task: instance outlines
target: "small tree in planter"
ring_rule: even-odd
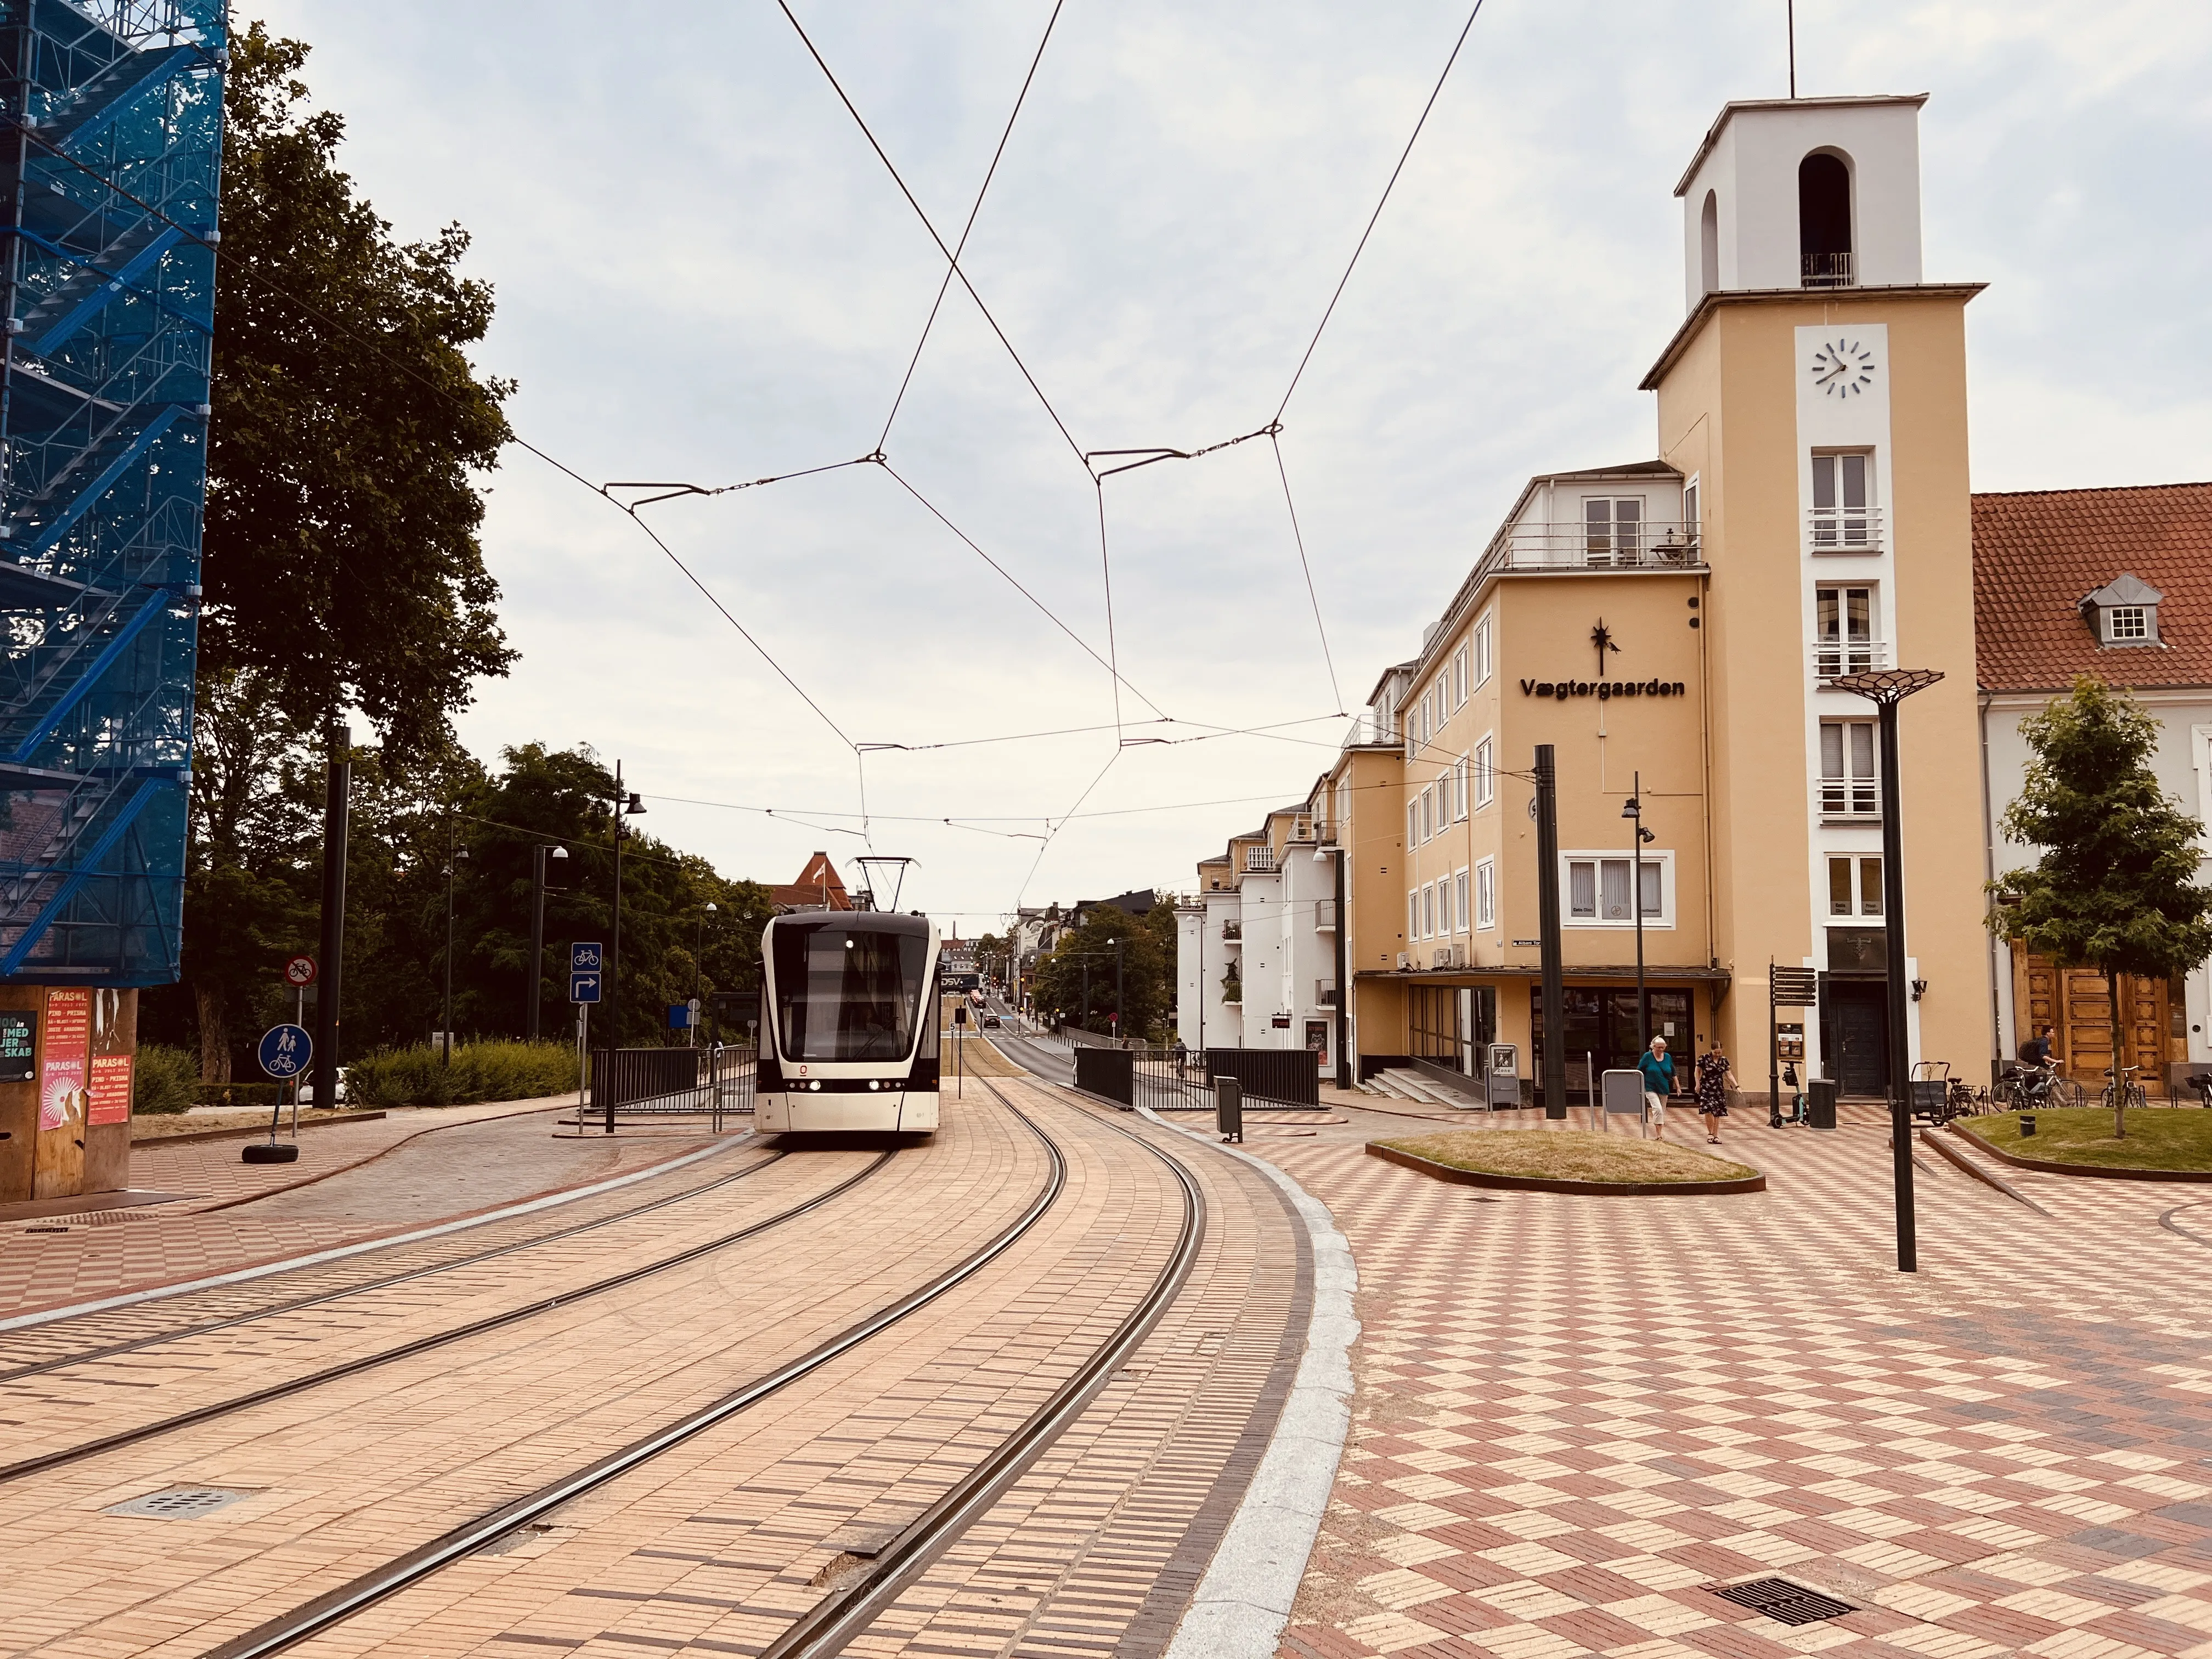
[[[2160,735],[2156,720],[2130,698],[2086,673],[2076,679],[2070,692],[2021,725],[2033,753],[2021,793],[2001,820],[2008,838],[2045,849],[2036,865],[2002,875],[1990,890],[2006,898],[1988,916],[1992,931],[2064,966],[2094,968],[2107,980],[2115,1084],[2124,1050],[2119,980],[2122,974],[2169,979],[2185,974],[2212,954],[2212,891],[2195,883],[2202,824],[2162,792],[2150,763]],[[2125,1090],[2114,1088],[2114,1138],[2124,1138]]]

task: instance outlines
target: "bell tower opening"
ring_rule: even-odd
[[[1846,287],[1856,283],[1853,241],[1852,179],[1844,158],[1828,149],[1805,155],[1798,167],[1798,198],[1802,286],[1808,288]]]
[[[1708,191],[1705,194],[1700,214],[1699,252],[1702,292],[1711,293],[1720,289],[1719,262],[1719,239],[1717,191]]]

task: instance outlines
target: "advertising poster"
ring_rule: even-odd
[[[36,1079],[37,1012],[30,1010],[0,1010],[0,1083],[28,1083]]]
[[[133,1056],[126,1054],[104,1054],[93,1057],[90,1063],[88,1125],[126,1123],[130,1119],[133,1091]]]
[[[57,988],[47,994],[47,1023],[40,1079],[40,1131],[49,1131],[85,1121],[92,992],[82,989]]]

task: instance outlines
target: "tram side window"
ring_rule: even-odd
[[[902,1060],[911,1048],[924,990],[923,973],[927,954],[927,939],[918,934],[880,933],[824,924],[815,927],[779,926],[774,936],[780,1043],[786,1060],[822,1061]]]

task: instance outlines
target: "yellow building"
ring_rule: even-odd
[[[1640,907],[1650,1027],[1683,1060],[1723,1041],[1747,1090],[1763,1090],[1769,1066],[1769,962],[1818,974],[1819,1005],[1778,1015],[1799,1026],[1809,1075],[1834,1077],[1847,1095],[1880,1095],[1887,1066],[1878,758],[1872,705],[1822,683],[1835,675],[1901,664],[1946,676],[1902,708],[1910,1053],[1985,1081],[1989,1052],[1963,316],[1977,286],[1923,283],[1920,265],[1916,97],[1738,102],[1723,109],[1683,176],[1687,316],[1642,384],[1657,394],[1657,458],[1532,478],[1411,660],[1386,672],[1359,729],[1299,809],[1345,866],[1344,976],[1352,989],[1337,1058],[1358,1078],[1403,1066],[1472,1097],[1519,1100],[1538,1076],[1538,880],[1531,769],[1536,744],[1556,751],[1570,1098],[1586,1099],[1589,1070],[1632,1063],[1639,1045],[1634,961]],[[1649,841],[1638,854],[1623,807],[1638,787]],[[1510,1045],[1515,1080],[1489,1079],[1493,1045]]]

